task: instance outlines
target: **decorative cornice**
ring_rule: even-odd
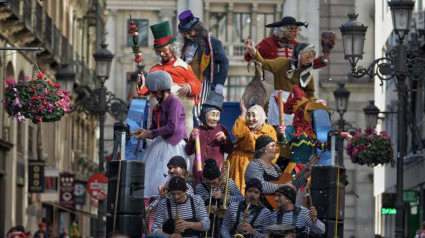
[[[7,151],[8,151],[15,145],[11,143],[4,140],[0,139],[0,150]]]

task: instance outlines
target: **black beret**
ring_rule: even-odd
[[[284,195],[284,196],[290,200],[295,204],[296,199],[296,195],[297,195],[295,190],[292,187],[285,185],[283,186],[282,186],[275,191],[275,193],[280,193]]]
[[[215,160],[210,158],[205,161],[205,162],[204,168],[203,175],[206,179],[210,179],[210,180],[218,178],[221,174],[221,173],[219,169]]]
[[[275,142],[272,138],[266,135],[262,135],[258,137],[255,142],[255,150],[258,150],[268,145],[269,143],[274,142]]]
[[[186,180],[184,179],[180,176],[173,176],[170,180],[168,186],[169,187],[168,189],[169,191],[178,190],[186,191],[187,189]]]
[[[187,169],[187,164],[185,159],[181,156],[175,156],[173,157],[169,160],[169,161],[167,165],[167,167],[171,165],[174,166],[176,166],[182,168]]]
[[[262,184],[260,180],[256,178],[253,178],[251,179],[246,182],[246,186],[245,190],[246,192],[249,188],[254,187],[260,190],[261,194],[262,192]]]

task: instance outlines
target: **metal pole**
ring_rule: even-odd
[[[337,135],[338,141],[338,166],[344,167],[343,156],[343,139],[340,133],[338,131],[338,137]],[[340,113],[340,118],[338,122],[339,126],[339,131],[344,131],[345,122],[343,118],[343,113]]]
[[[396,201],[395,205],[396,209],[396,217],[395,238],[404,238],[404,215],[403,192],[403,168],[404,170],[403,161],[406,154],[406,122],[405,118],[406,112],[406,107],[407,103],[404,96],[406,92],[405,77],[402,72],[405,72],[406,63],[405,65],[407,55],[406,48],[401,40],[401,43],[396,47],[397,55],[395,65],[397,77],[398,103],[398,143],[397,170],[396,193]]]
[[[99,173],[102,173],[104,169],[103,167],[104,157],[104,132],[105,114],[107,110],[106,105],[106,88],[102,85],[99,97],[99,106],[100,110],[99,115]],[[103,200],[99,200],[98,203],[98,216],[97,225],[96,238],[104,238],[105,236],[105,230],[104,217],[106,212],[105,205]]]

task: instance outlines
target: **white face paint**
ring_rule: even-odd
[[[212,128],[215,128],[220,120],[220,111],[218,110],[212,110],[205,113],[205,117],[207,125],[208,126]]]
[[[253,108],[250,108],[247,113],[247,124],[250,129],[253,129],[257,127],[259,123],[258,122],[258,115],[259,115],[258,111]]]

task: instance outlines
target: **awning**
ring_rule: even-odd
[[[58,203],[54,202],[41,202],[44,204],[50,205],[58,208],[65,211],[80,215],[87,216],[92,218],[96,218],[98,217],[97,214],[95,214],[85,211],[73,208],[67,207],[64,206]]]

